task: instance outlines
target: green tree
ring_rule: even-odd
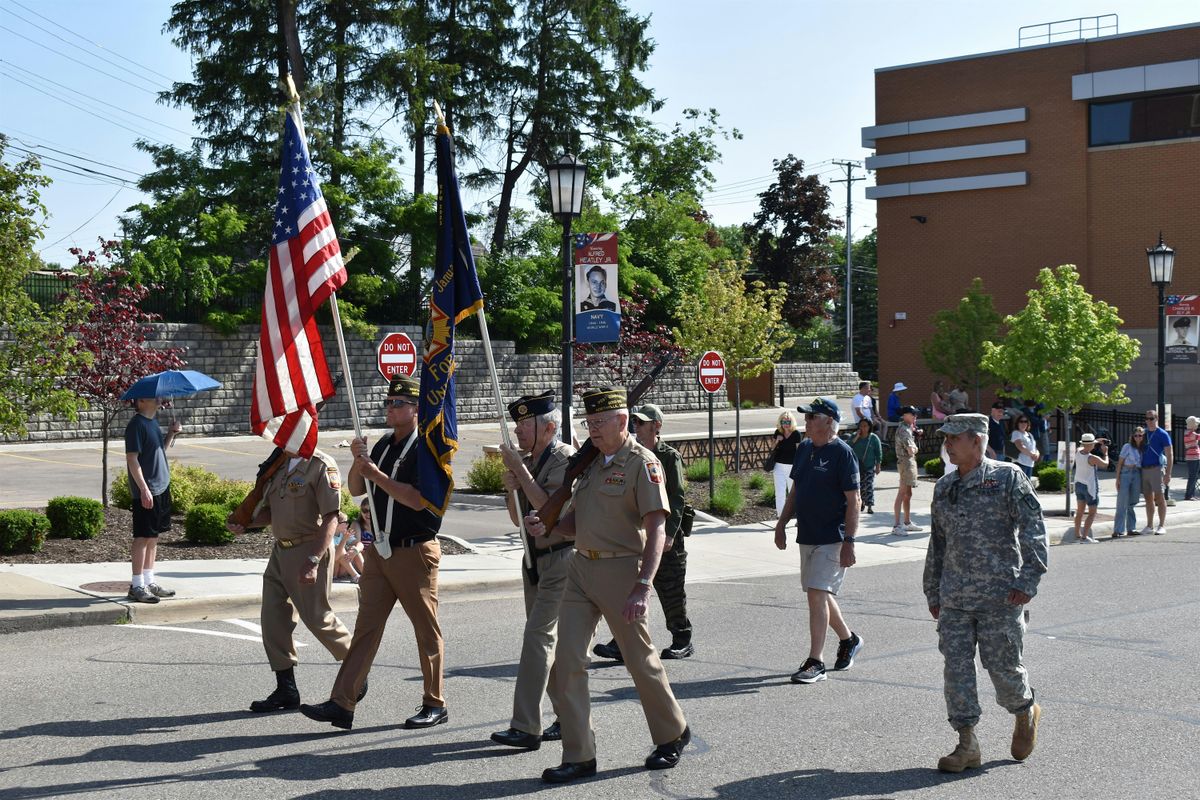
[[[877,235],[874,229],[868,234],[852,243],[853,268],[853,367],[863,379],[878,380],[878,292],[877,269]],[[845,322],[844,299],[845,259],[845,237],[836,234],[829,237],[833,258],[833,273],[839,287],[838,299],[834,303],[832,322],[835,328],[841,332],[844,341]],[[844,353],[838,359],[844,359]]]
[[[804,161],[790,154],[782,160],[775,160],[776,181],[760,195],[760,207],[751,223],[746,226],[747,239],[751,242],[753,271],[769,283],[784,283],[789,294],[783,314],[790,324],[800,329],[812,318],[827,315],[830,304],[838,294],[839,287],[831,267],[834,257],[829,236],[843,224],[831,215],[830,190],[814,175],[804,175]]]
[[[979,409],[981,388],[998,383],[997,375],[983,364],[988,345],[997,341],[1002,318],[994,307],[991,295],[983,291],[983,281],[976,276],[955,309],[940,309],[933,317],[934,332],[922,345],[922,353],[926,366],[934,373],[944,377],[956,384],[961,383],[974,388],[974,407]]]
[[[40,162],[32,155],[10,165],[4,159],[8,139],[0,133],[0,325],[6,333],[0,341],[0,434],[23,436],[28,434],[27,422],[34,416],[40,414],[62,415],[74,420],[83,403],[72,391],[63,387],[62,379],[86,361],[65,328],[82,315],[79,304],[68,301],[43,310],[26,292],[23,284],[27,276],[44,266],[33,248],[42,237],[46,211],[39,192],[51,181],[40,173]]]

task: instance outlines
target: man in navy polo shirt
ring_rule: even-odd
[[[1166,488],[1169,482],[1173,465],[1173,446],[1170,434],[1160,426],[1156,410],[1148,410],[1145,415],[1145,445],[1142,457],[1142,488],[1145,499],[1147,519],[1146,527],[1141,530],[1139,534],[1146,535],[1152,534],[1161,535],[1166,534],[1165,519],[1167,505],[1166,498]],[[1157,527],[1153,525],[1155,508],[1158,508],[1159,522]]]
[[[840,640],[834,670],[849,670],[862,644],[862,638],[850,630],[843,618],[835,598],[844,578],[846,569],[855,563],[854,539],[859,519],[859,467],[852,448],[837,436],[841,413],[835,401],[828,398],[818,398],[796,410],[804,413],[806,439],[798,446],[791,474],[793,486],[775,529],[775,544],[781,551],[787,548],[785,525],[794,515],[802,569],[801,577],[809,608],[810,642],[809,657],[791,678],[794,683],[814,683],[826,679],[826,669],[822,659],[827,627],[832,628]]]

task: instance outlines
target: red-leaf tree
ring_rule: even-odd
[[[146,375],[184,366],[181,348],[152,346],[147,341],[150,330],[148,324],[159,319],[159,315],[143,311],[138,305],[152,288],[131,281],[127,272],[113,265],[113,257],[120,244],[114,241],[102,241],[100,254],[75,248],[69,250],[78,260],[76,268],[63,278],[71,280],[70,292],[89,307],[86,317],[70,329],[82,349],[91,354],[90,363],[66,377],[65,382],[92,407],[98,408],[102,415],[102,474],[101,493],[104,504],[108,506],[108,448],[112,421],[129,406],[119,398],[138,379]]]
[[[587,369],[589,376],[600,376],[602,381],[577,382],[574,388],[578,392],[601,383],[629,388],[652,369],[666,353],[672,353],[678,362],[686,352],[674,342],[667,327],[661,325],[647,328],[644,321],[648,301],[635,291],[633,298],[622,298],[620,334],[618,343],[598,344],[577,343],[574,348],[574,365]]]

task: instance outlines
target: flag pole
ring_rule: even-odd
[[[504,404],[486,320],[485,310],[481,307],[477,313],[484,350],[495,399],[501,435],[504,445],[512,447],[511,435],[504,418]],[[517,518],[524,556],[524,563],[527,570],[535,569],[532,551],[524,523],[518,492],[514,488],[511,495]],[[438,127],[446,127],[444,115],[438,102],[434,99],[433,104]]]

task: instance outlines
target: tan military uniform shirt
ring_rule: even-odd
[[[339,510],[341,501],[341,478],[339,469],[333,458],[317,449],[312,458],[301,461],[292,468],[290,460],[273,475],[264,494],[264,503],[269,506],[271,513],[271,528],[275,537],[282,540],[298,539],[314,536],[320,532],[322,516]]]
[[[551,452],[538,473],[534,474],[534,470],[537,465],[536,460],[531,455],[524,458],[523,462],[535,481],[550,496],[564,484],[569,457],[576,451],[572,446],[560,440],[557,440],[550,445]],[[548,537],[535,540],[537,550],[544,550],[568,540],[570,537],[561,534],[557,527]],[[519,491],[522,517],[531,511],[528,499],[523,491]],[[569,500],[560,513],[564,516],[570,510]]]
[[[646,535],[642,522],[644,515],[656,511],[670,512],[663,467],[652,452],[636,442],[632,435],[606,465],[603,453],[599,455],[577,482],[574,494],[576,538],[576,549],[593,550],[641,555],[645,547]]]

